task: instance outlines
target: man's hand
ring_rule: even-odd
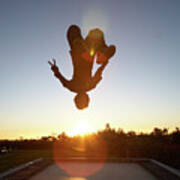
[[[54,58],[51,63],[51,61],[48,61],[48,63],[51,67],[51,70],[56,74],[58,71],[59,73],[59,70],[57,66],[56,65],[56,60]]]

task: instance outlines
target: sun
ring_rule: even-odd
[[[94,132],[94,129],[88,124],[90,123],[84,122],[82,123],[80,123],[75,126],[73,130],[72,128],[72,131],[68,132],[68,135],[73,136],[80,135],[81,136]]]

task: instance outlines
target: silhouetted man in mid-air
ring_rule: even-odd
[[[94,29],[90,31],[86,39],[83,39],[79,26],[73,25],[69,27],[67,34],[67,38],[71,49],[70,50],[70,54],[71,54],[74,71],[73,72],[73,76],[71,80],[67,80],[59,71],[58,67],[57,67],[55,59],[53,59],[53,62],[48,62],[51,66],[51,70],[53,71],[55,76],[60,80],[63,86],[67,88],[71,91],[77,93],[77,94],[74,99],[77,108],[79,109],[83,109],[87,107],[88,107],[89,101],[89,97],[87,93],[86,92],[91,90],[96,87],[96,86],[100,81],[102,78],[102,73],[104,69],[108,63],[109,58],[110,58],[114,55],[115,51],[115,46],[112,46],[114,45],[108,47],[105,43],[104,36],[102,31],[98,29]],[[93,76],[92,74],[92,70],[95,57],[96,57],[96,62],[101,65],[97,70]]]

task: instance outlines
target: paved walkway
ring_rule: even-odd
[[[100,171],[93,175],[89,176],[85,178],[81,177],[70,177],[62,170],[55,164],[52,165],[47,168],[43,171],[36,175],[31,178],[30,180],[77,180],[157,180],[155,177],[143,168],[137,164],[133,163],[106,163],[104,167]],[[96,163],[89,163],[88,165],[86,164],[88,163],[84,162],[84,166],[92,166],[96,165]],[[78,162],[72,162],[73,166],[78,166]]]

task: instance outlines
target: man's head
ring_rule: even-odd
[[[81,92],[83,93],[79,93],[75,96],[74,101],[77,108],[81,110],[88,107],[89,102],[90,100],[88,94],[85,92]]]

